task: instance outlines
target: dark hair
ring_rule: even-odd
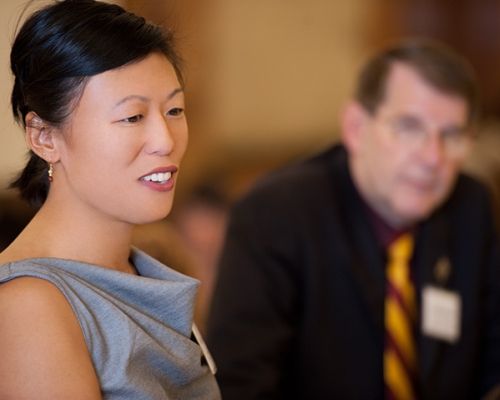
[[[477,81],[472,69],[467,61],[451,48],[442,43],[433,40],[422,38],[411,38],[402,40],[383,50],[370,59],[361,71],[354,97],[373,115],[384,98],[387,80],[393,64],[399,62],[410,66],[424,79],[435,88],[445,93],[462,97],[467,103],[469,107],[469,122],[471,123],[478,118],[479,110],[479,97]]]
[[[12,109],[15,119],[25,127],[25,117],[31,111],[35,112],[42,120],[56,127],[60,127],[67,123],[82,94],[89,77],[141,60],[154,52],[162,53],[171,63],[182,86],[182,61],[173,44],[173,36],[170,31],[148,22],[142,17],[126,11],[117,5],[91,0],[59,0],[33,13],[25,22],[19,31],[14,41],[11,52],[11,70],[15,77],[11,99]],[[43,204],[50,188],[47,178],[48,164],[31,150],[28,163],[17,179],[11,183],[10,187],[19,189],[21,198],[36,206]]]

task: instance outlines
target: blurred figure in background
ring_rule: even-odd
[[[201,332],[205,333],[206,320],[217,274],[220,255],[227,228],[229,201],[223,190],[211,183],[197,186],[190,197],[182,203],[173,216],[174,222],[195,268],[192,276],[196,278],[201,282],[197,297],[195,312],[195,320]]]
[[[133,245],[175,270],[199,280],[200,284],[196,299],[194,316],[196,324],[201,332],[205,332],[206,320],[217,272],[219,259],[226,230],[229,200],[223,190],[211,184],[200,184],[189,194],[187,199],[176,209],[171,218],[145,225],[135,226],[133,234]]]
[[[459,171],[469,153],[472,140],[472,126],[478,114],[477,84],[470,68],[460,56],[440,43],[416,39],[403,41],[376,54],[361,71],[354,97],[346,106],[341,116],[342,143],[312,158],[277,171],[261,181],[232,211],[208,326],[208,343],[218,368],[217,376],[224,400],[267,399],[478,399],[500,383],[500,264],[498,242],[486,188]]]
[[[0,252],[4,250],[22,231],[36,213],[35,209],[16,197],[13,196],[9,195],[0,196]]]
[[[464,165],[463,170],[474,177],[486,184],[490,191],[493,202],[493,208],[497,231],[500,231],[500,137],[500,121],[496,118],[482,118],[478,131],[477,137],[474,142],[474,149]]]

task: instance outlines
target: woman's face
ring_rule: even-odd
[[[165,217],[171,210],[179,166],[187,145],[188,131],[184,111],[184,95],[173,67],[162,54],[153,53],[142,61],[97,75],[89,79],[80,101],[73,114],[69,125],[62,134],[55,139],[60,159],[54,166],[54,179],[51,189],[55,193],[62,193],[65,202],[69,201],[73,210],[91,218],[95,216],[130,223],[148,223]]]

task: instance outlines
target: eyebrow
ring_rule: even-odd
[[[137,95],[131,95],[122,99],[117,103],[115,104],[114,109],[122,104],[131,100],[138,100],[141,102],[145,103],[149,102],[149,98],[143,96]],[[168,100],[172,99],[175,95],[184,91],[183,88],[176,88],[165,98]]]

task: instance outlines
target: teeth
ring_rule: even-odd
[[[166,183],[171,177],[171,172],[168,172],[164,173],[154,173],[145,177],[141,178],[142,180],[155,182],[162,183]]]

